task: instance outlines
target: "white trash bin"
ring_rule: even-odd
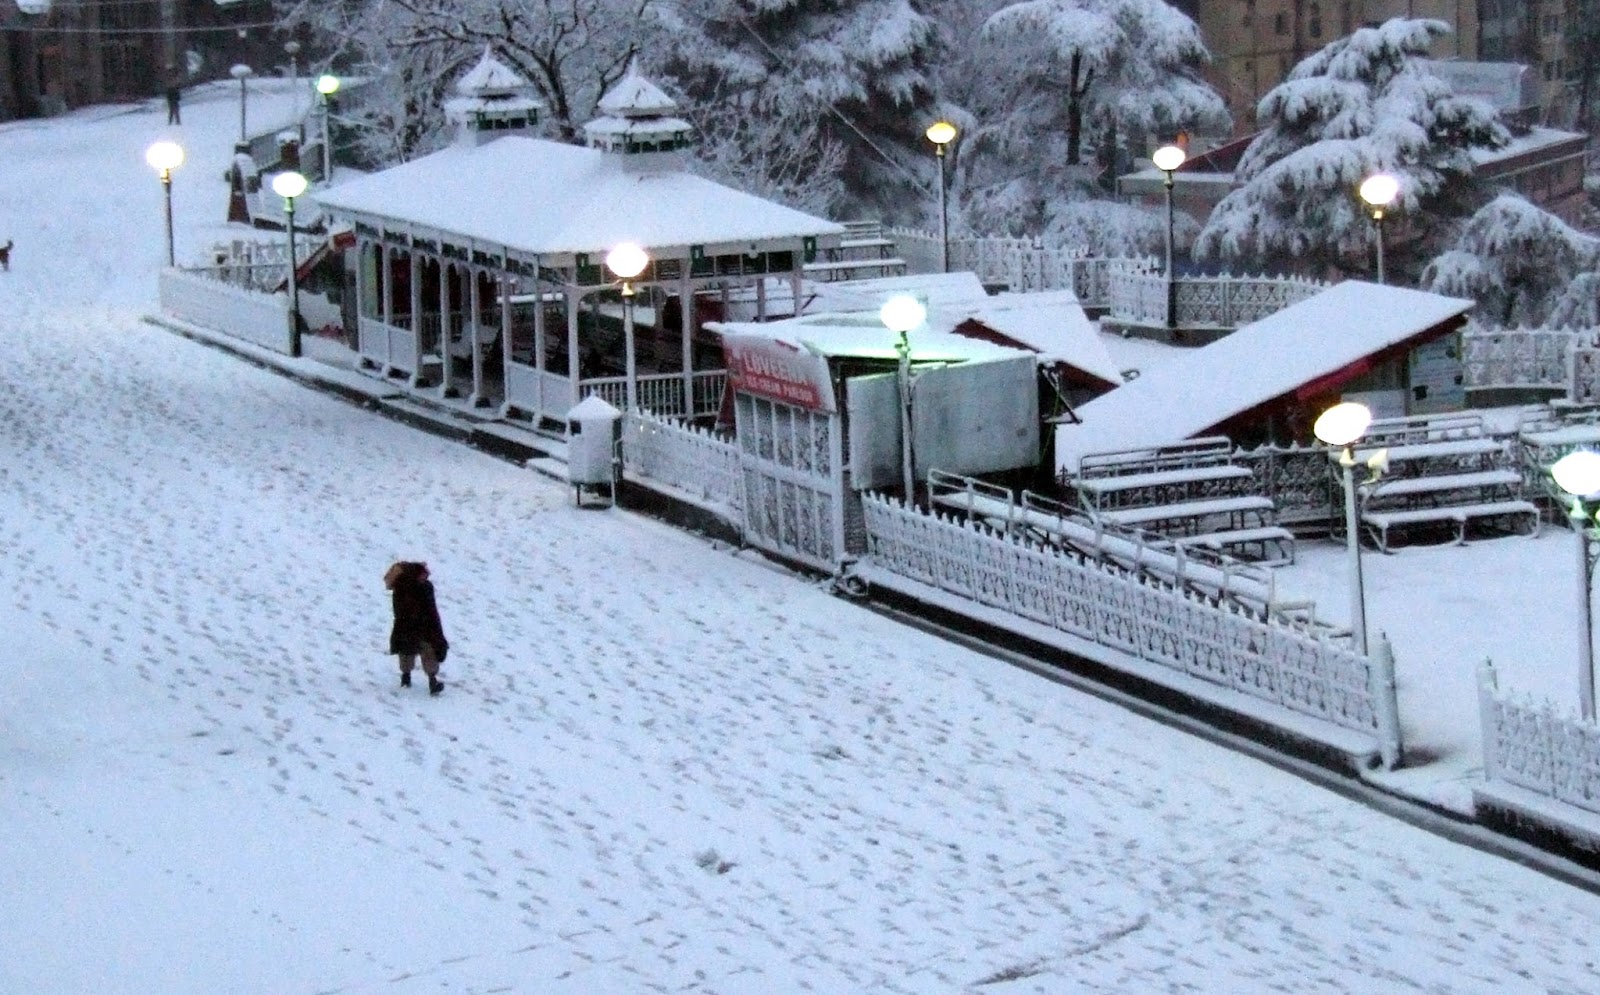
[[[609,502],[614,503],[619,468],[622,412],[596,395],[590,395],[567,412],[568,450],[568,477],[575,489],[575,502],[581,507],[585,492],[603,494]]]

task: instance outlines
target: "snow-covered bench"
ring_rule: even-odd
[[[1381,551],[1388,552],[1389,530],[1401,526],[1423,524],[1446,524],[1455,527],[1455,542],[1465,543],[1468,524],[1475,521],[1500,522],[1510,526],[1509,531],[1514,531],[1519,523],[1526,525],[1528,534],[1538,535],[1542,518],[1536,505],[1527,500],[1511,499],[1486,503],[1414,508],[1363,513],[1362,521],[1372,532]]]
[[[1457,542],[1466,542],[1469,526],[1478,522],[1511,531],[1537,532],[1541,518],[1536,504],[1523,498],[1523,475],[1508,439],[1486,433],[1478,415],[1460,414],[1377,421],[1354,454],[1361,463],[1385,449],[1384,465],[1379,479],[1361,486],[1360,521],[1380,550],[1387,552],[1392,538],[1400,531],[1428,527],[1448,529]]]

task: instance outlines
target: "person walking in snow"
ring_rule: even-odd
[[[168,111],[168,124],[181,124],[180,106],[181,100],[181,88],[177,82],[169,82],[166,88],[165,94]]]
[[[410,687],[412,672],[419,660],[429,683],[429,694],[438,695],[445,687],[438,677],[439,667],[446,657],[449,646],[444,634],[427,565],[423,562],[401,561],[393,564],[384,576],[384,584],[392,593],[394,619],[390,639],[390,653],[397,656],[403,687]]]

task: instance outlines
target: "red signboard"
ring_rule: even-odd
[[[730,384],[735,390],[819,412],[834,413],[836,409],[833,387],[825,359],[805,351],[793,344],[757,335],[725,335],[723,341]]]

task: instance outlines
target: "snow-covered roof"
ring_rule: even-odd
[[[1495,150],[1475,148],[1468,151],[1475,165],[1483,166],[1514,158],[1535,151],[1577,141],[1581,141],[1586,137],[1582,134],[1534,125],[1524,134],[1514,135],[1510,144],[1504,148]]]
[[[625,156],[514,134],[477,147],[456,146],[328,189],[318,198],[331,216],[409,225],[528,255],[602,254],[621,242],[633,241],[657,257],[685,257],[690,246],[705,246],[708,254],[749,249],[771,242],[794,242],[806,237],[837,238],[844,227],[673,168],[639,173],[625,168]]]
[[[478,63],[457,81],[454,91],[464,96],[486,97],[491,96],[506,96],[518,93],[529,85],[521,75],[494,56],[492,49],[487,45]]]
[[[656,117],[674,114],[677,110],[677,103],[655,84],[637,72],[637,63],[631,63],[626,75],[605,94],[597,104],[598,108],[605,115],[617,117]]]
[[[988,299],[982,305],[970,311],[968,317],[1020,344],[1036,350],[1045,359],[1064,362],[1113,385],[1122,384],[1121,369],[1108,352],[1097,328],[1085,313],[1075,293],[1069,290],[1029,293],[1004,293]]]
[[[1349,280],[1172,360],[1080,406],[1075,412],[1082,423],[1057,426],[1056,468],[1074,473],[1083,455],[1163,445],[1206,433],[1235,416],[1333,374],[1369,356],[1401,344],[1472,309],[1475,302],[1411,289]]]
[[[841,313],[820,313],[768,322],[708,322],[705,327],[720,334],[761,336],[793,345],[820,356],[895,359],[898,334],[889,330],[875,310]],[[1021,350],[954,334],[931,323],[907,333],[912,357],[915,362],[968,362],[1012,358],[1028,354]]]

